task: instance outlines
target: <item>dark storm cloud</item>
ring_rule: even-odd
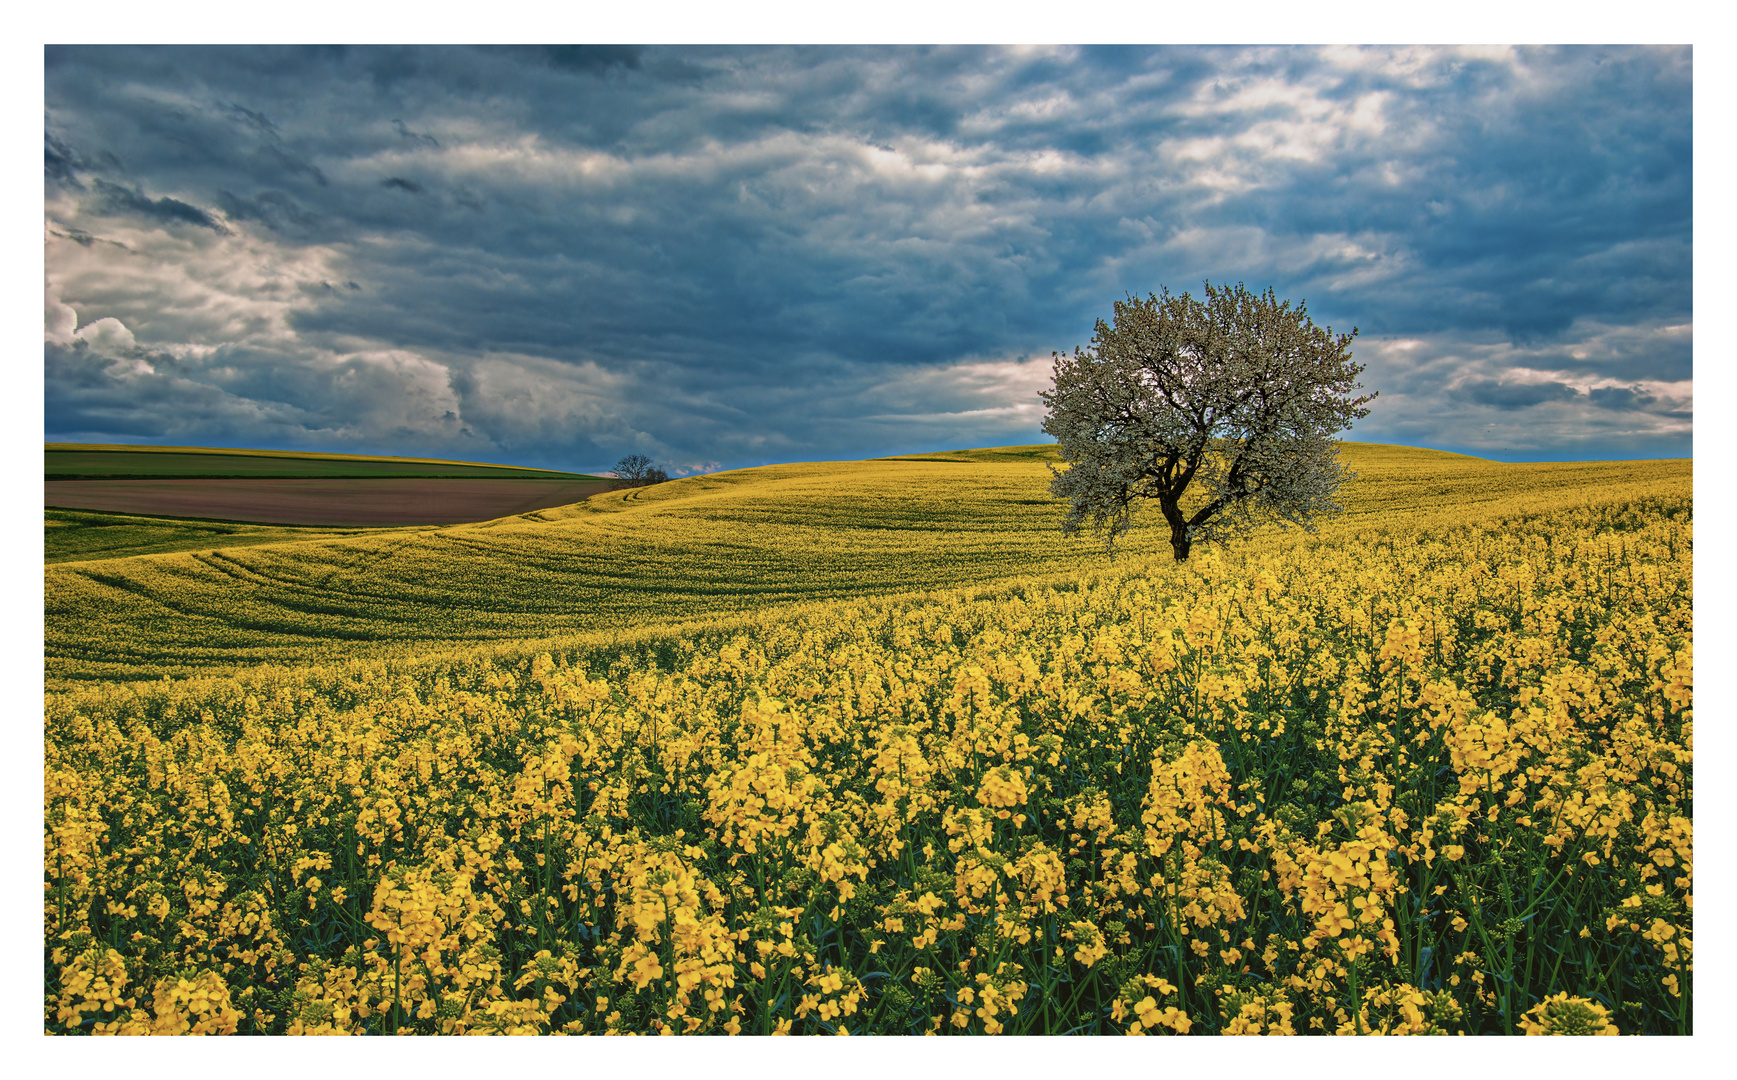
[[[125,250],[125,245],[114,241],[105,239],[77,229],[63,230],[50,228],[50,234],[60,238],[66,239],[85,247],[89,247],[95,244],[108,244]]]
[[[425,144],[432,147],[439,148],[439,140],[430,135],[411,131],[403,121],[395,118],[392,122],[394,128],[402,138],[412,143]]]
[[[1616,412],[1650,413],[1687,422],[1692,418],[1692,412],[1684,408],[1673,408],[1671,403],[1661,401],[1658,395],[1649,392],[1640,385],[1629,387],[1599,387],[1590,390],[1588,395],[1592,404],[1600,408]]]
[[[293,196],[281,191],[263,191],[251,198],[240,197],[224,190],[218,190],[216,202],[230,220],[258,222],[277,232],[299,231],[305,232],[319,225],[319,219],[297,203]]]
[[[1657,398],[1637,388],[1605,387],[1592,390],[1588,394],[1592,403],[1602,408],[1619,411],[1638,409],[1654,403]]]
[[[75,188],[83,188],[78,176],[82,163],[75,151],[50,133],[45,133],[45,177],[48,182],[62,184]]]
[[[1120,296],[1239,280],[1307,301],[1317,321],[1362,331],[1358,351],[1382,405],[1352,437],[1539,455],[1603,454],[1614,440],[1688,450],[1692,365],[1689,52],[1675,49],[1375,50],[1257,49],[673,48],[535,46],[471,48],[50,48],[45,166],[51,232],[72,242],[49,251],[50,318],[83,328],[109,316],[147,348],[181,357],[178,379],[298,420],[273,437],[342,439],[400,450],[510,454],[520,461],[600,467],[632,448],[685,468],[1040,439],[1035,395],[1050,351],[1083,343]],[[96,430],[81,400],[49,394],[49,430]],[[151,224],[235,230],[216,244],[149,234]],[[428,414],[340,405],[365,393],[426,404]],[[103,255],[79,236],[110,236],[136,253]],[[304,373],[274,382],[242,374],[261,365]],[[124,232],[89,218],[115,212],[138,223]],[[349,372],[345,400],[320,372]]]
[[[1472,402],[1505,410],[1524,409],[1547,402],[1574,400],[1580,393],[1571,386],[1558,382],[1527,384],[1510,384],[1480,379],[1458,388],[1458,393]]]
[[[296,157],[274,143],[263,145],[252,151],[251,156],[255,163],[262,165],[265,172],[292,177],[306,177],[322,187],[328,184],[326,176],[317,166]]]
[[[228,107],[229,113],[235,118],[259,131],[273,139],[278,138],[278,130],[276,124],[263,114],[237,104],[231,103]]]
[[[113,215],[132,214],[167,224],[192,224],[219,232],[229,231],[222,223],[200,208],[167,196],[152,199],[136,188],[128,188],[97,177],[93,183],[99,198],[97,202],[98,212]]]
[[[538,61],[558,70],[601,75],[612,69],[639,69],[641,49],[634,46],[588,45],[531,45],[501,47],[500,51]]]

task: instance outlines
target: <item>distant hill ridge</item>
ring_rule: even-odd
[[[1031,444],[1014,446],[963,449],[884,457],[870,460],[894,462],[920,462],[995,463],[1004,462],[1061,461],[1058,444]],[[1452,452],[1394,444],[1382,444],[1341,440],[1340,445],[1353,454],[1380,452],[1386,457],[1409,456],[1415,460],[1448,463],[1456,459],[1464,463],[1500,464],[1491,460]]]

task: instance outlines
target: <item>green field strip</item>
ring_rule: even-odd
[[[173,457],[234,458],[248,460],[280,460],[378,465],[433,466],[479,470],[479,474],[496,475],[502,470],[536,479],[561,479],[576,478],[606,480],[610,478],[556,470],[445,459],[370,455],[350,455],[330,453],[257,449],[103,444],[45,443],[45,456],[51,467],[56,455],[75,455],[86,454]],[[434,476],[465,475],[441,471],[427,473]]]

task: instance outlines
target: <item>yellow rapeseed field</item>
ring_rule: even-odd
[[[1059,535],[1060,505],[1046,494],[1054,448],[1039,445],[881,461],[789,465],[721,473],[595,497],[568,508],[442,529],[375,530],[361,535],[228,547],[137,557],[61,563],[45,568],[47,673],[50,685],[226,672],[242,666],[421,655],[430,650],[500,643],[517,652],[526,641],[640,632],[647,627],[745,614],[798,601],[843,599],[1094,572],[1106,562],[1100,546]],[[1688,479],[1687,462],[1508,465],[1410,448],[1347,443],[1344,457],[1361,475],[1350,487],[1349,514],[1320,535],[1341,537],[1369,527],[1433,526],[1602,498],[1640,497]],[[1169,550],[1160,530],[1135,531],[1126,545],[1129,558]]]
[[[623,1033],[1636,1034],[1692,1031],[1692,504],[1687,461],[1513,467],[1397,448],[1347,447],[1360,478],[1345,518],[1311,537],[1284,532],[1175,564],[1150,536],[1116,557],[1055,535],[1041,448],[722,473],[479,526],[48,567],[50,675],[45,724],[45,1030],[54,1033]]]

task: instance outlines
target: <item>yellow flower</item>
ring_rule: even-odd
[[[1155,999],[1150,996],[1145,996],[1135,1005],[1135,1011],[1143,1027],[1154,1027],[1158,1022],[1161,1011]]]
[[[1586,998],[1572,997],[1565,991],[1544,1000],[1527,1011],[1517,1025],[1527,1035],[1617,1035],[1618,1031],[1604,1007]]]

